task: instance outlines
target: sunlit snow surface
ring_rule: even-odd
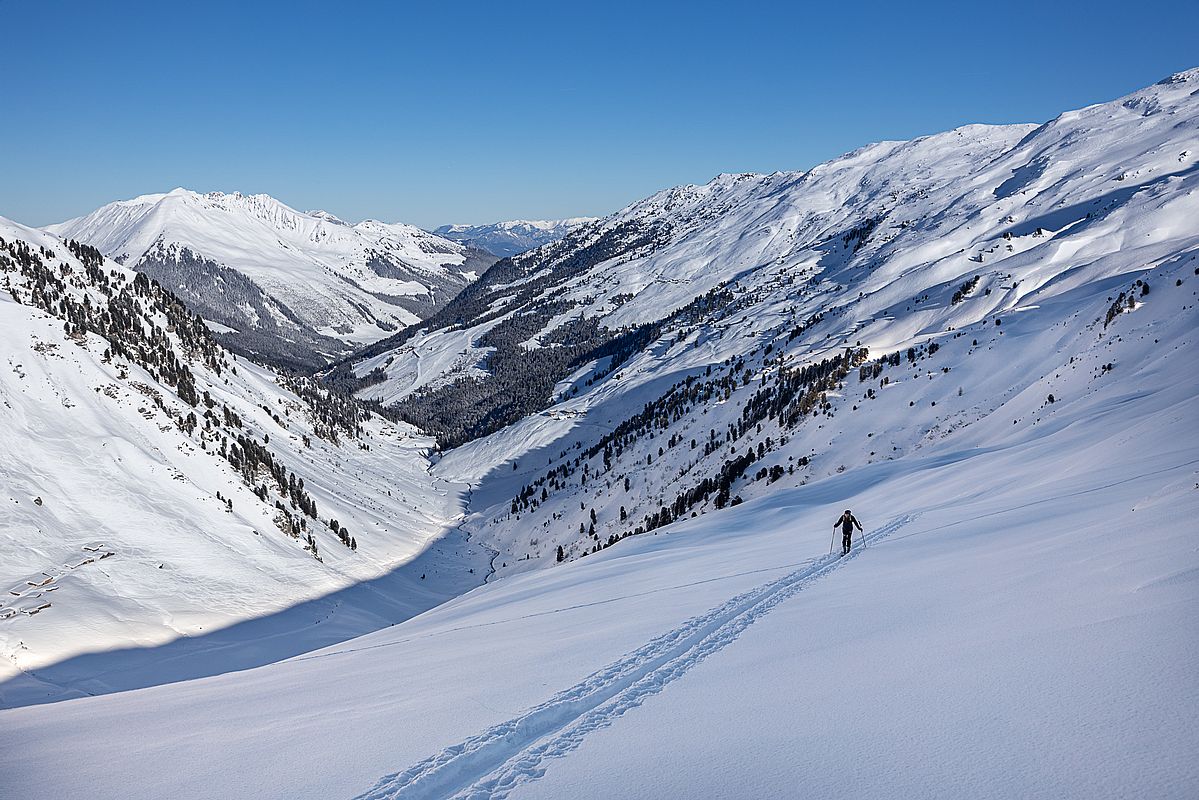
[[[753,468],[809,456],[812,465],[787,481],[813,480],[882,459],[904,457],[992,415],[1030,425],[1025,409],[1042,405],[1066,372],[1077,378],[1081,368],[1071,357],[1100,358],[1102,320],[1116,296],[1144,277],[1158,292],[1192,276],[1199,237],[1199,71],[1191,71],[1112,102],[1065,114],[1044,125],[970,126],[918,140],[873,144],[805,173],[720,176],[707,185],[669,189],[599,222],[592,236],[635,219],[671,226],[669,240],[646,255],[622,256],[583,271],[543,297],[547,302],[572,298],[614,327],[653,320],[729,279],[744,308],[709,324],[669,328],[655,344],[579,395],[448,454],[436,474],[477,485],[471,528],[500,552],[500,575],[536,568],[588,520],[579,502],[609,510],[599,521],[600,540],[627,530],[611,513],[623,505],[635,521],[696,483],[703,471],[677,475],[696,458],[685,446],[657,454],[661,442],[647,442],[620,466],[635,483],[631,491],[594,485],[583,495],[553,494],[534,516],[507,519],[507,505],[526,483],[543,475],[576,441],[588,446],[676,382],[756,351],[754,388],[771,376],[760,364],[767,344],[793,364],[813,363],[852,346],[868,347],[872,358],[931,341],[942,347],[936,358],[891,373],[877,400],[862,402],[865,384],[847,388],[834,421],[821,419],[786,434],[792,440]],[[464,329],[446,328],[416,335],[397,350],[360,362],[359,373],[382,367],[390,379],[362,390],[362,395],[392,403],[414,390],[481,374],[488,351],[474,342],[503,317]],[[740,417],[744,391],[733,403],[696,410],[669,431],[700,442]],[[845,235],[868,220],[880,220],[859,250]],[[792,342],[788,332],[818,312],[824,320]],[[977,275],[980,282],[965,301],[952,303],[954,291]],[[740,491],[746,498],[778,488],[755,483]],[[1020,414],[999,413],[1011,401],[1019,401]],[[1193,313],[1175,297],[1173,313]],[[768,424],[756,441],[781,432]]]

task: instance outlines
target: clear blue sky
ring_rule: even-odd
[[[718,172],[804,169],[870,141],[911,137],[974,122],[1042,122],[1063,110],[1108,100],[1199,63],[1199,1],[945,3],[559,2],[164,2],[0,0],[0,215],[37,226],[84,213],[110,200],[174,188],[269,193],[300,209],[323,208],[352,221],[368,217],[432,227],[443,222],[603,214],[668,185],[705,181]]]

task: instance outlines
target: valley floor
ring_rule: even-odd
[[[626,541],[587,559],[489,584],[395,627],[258,669],[98,697],[0,712],[0,768],[5,796],[104,797],[728,797],[1193,797],[1199,790],[1197,707],[1199,556],[1193,521],[1199,513],[1199,451],[1190,434],[1199,411],[1189,380],[1137,397],[1138,413],[1099,414],[995,447],[954,449],[867,466]],[[864,521],[867,546],[842,559],[828,556],[832,520],[847,506]]]

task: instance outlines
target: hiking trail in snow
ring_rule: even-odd
[[[386,776],[354,800],[400,800],[408,798],[505,798],[515,787],[542,777],[548,759],[564,756],[578,747],[589,732],[605,727],[684,674],[708,656],[736,640],[743,631],[773,608],[860,554],[869,543],[880,541],[914,520],[917,515],[907,514],[896,518],[862,538],[863,546],[853,548],[848,555],[830,554],[813,559],[799,569],[742,594],[660,636],[530,710],[445,749],[403,771]]]

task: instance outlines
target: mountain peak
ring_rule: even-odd
[[[489,264],[459,244],[406,225],[367,221],[353,226],[324,211],[301,213],[270,195],[214,191],[201,194],[180,186],[168,192],[110,203],[85,216],[45,228],[51,233],[91,244],[107,256],[170,285],[197,313],[255,344],[251,355],[293,367],[319,367],[357,347],[381,339],[435,311]]]

